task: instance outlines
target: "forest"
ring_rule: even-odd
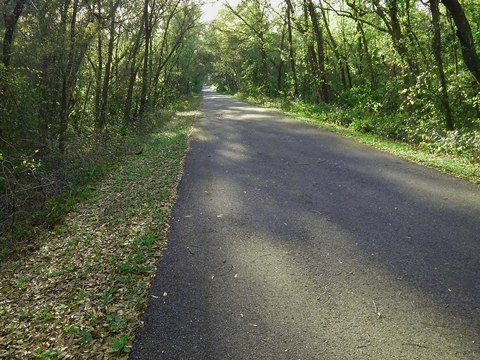
[[[58,201],[52,199],[70,190],[73,184],[95,176],[114,158],[128,151],[124,147],[135,134],[148,132],[161,123],[168,110],[178,106],[206,83],[221,91],[361,132],[399,141],[435,153],[458,157],[477,164],[480,158],[480,6],[479,0],[384,0],[337,0],[261,0],[225,2],[217,18],[206,24],[201,21],[202,2],[193,0],[71,0],[53,1],[31,0],[4,0],[1,5],[0,36],[2,43],[0,75],[0,226],[4,235],[10,233],[18,220],[28,220],[28,226],[54,220],[68,205],[70,194]]]
[[[364,132],[369,132],[424,148],[433,152],[459,156],[478,162],[480,155],[480,58],[478,49],[480,45],[480,2],[476,0],[436,0],[426,1],[404,0],[367,1],[349,0],[288,0],[272,3],[264,0],[243,1],[236,7],[227,5],[216,21],[209,26],[205,34],[206,49],[217,49],[211,55],[211,81],[219,90],[264,102],[273,100],[277,107]]]
[[[133,135],[150,131],[162,122],[166,115],[160,112],[176,106],[187,98],[189,94],[201,88],[202,63],[198,58],[196,47],[199,36],[200,4],[189,0],[90,0],[45,1],[41,0],[6,0],[1,3],[0,35],[2,39],[2,55],[0,69],[0,224],[3,238],[14,232],[17,238],[25,237],[24,230],[39,224],[54,223],[76,196],[70,193],[73,184],[84,183],[104,170],[105,166],[127,151],[125,145]]]

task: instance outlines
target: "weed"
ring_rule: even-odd
[[[127,345],[128,343],[128,336],[124,335],[118,338],[111,338],[112,344],[110,350],[111,353],[117,354],[128,353],[131,351],[131,347]]]
[[[127,326],[128,323],[126,319],[120,316],[114,315],[107,315],[107,321],[110,331],[114,333],[119,333],[123,331],[124,331]]]
[[[73,333],[77,335],[80,339],[81,344],[84,345],[93,341],[93,336],[91,332],[92,331],[81,329],[78,327],[73,325],[68,327],[65,331],[65,333]]]
[[[0,278],[0,287],[11,300],[8,305],[0,308],[1,319],[7,324],[0,338],[0,352],[21,359],[24,350],[38,348],[35,356],[42,359],[69,358],[96,358],[100,345],[103,352],[109,349],[112,357],[125,357],[129,352],[134,333],[138,327],[141,312],[145,310],[154,265],[161,255],[168,231],[168,220],[182,167],[182,160],[188,146],[188,131],[195,116],[180,115],[169,124],[168,128],[151,135],[145,135],[142,142],[143,154],[128,156],[115,167],[115,173],[101,178],[95,191],[91,186],[84,194],[69,192],[66,196],[65,201],[55,205],[59,215],[65,217],[65,222],[58,224],[52,229],[38,228],[38,246],[30,254],[19,259],[9,259],[1,264],[3,271],[16,276]],[[21,332],[24,345],[17,347],[11,346]],[[81,181],[88,181],[100,173],[93,171]],[[63,353],[56,353],[54,347],[62,349]],[[71,340],[75,340],[75,344],[65,347]],[[30,286],[31,279],[35,279],[35,286]],[[101,339],[108,339],[109,343],[102,343]],[[57,329],[66,329],[59,335]],[[52,316],[56,316],[53,327]],[[47,303],[49,311],[45,310]]]
[[[44,351],[38,347],[33,354],[35,358],[42,360],[55,360],[59,359],[63,357],[63,354],[61,350],[56,348],[49,349]]]

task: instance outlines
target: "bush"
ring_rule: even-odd
[[[423,146],[437,153],[441,153],[463,157],[469,159],[473,162],[480,162],[480,131],[475,131],[457,130],[449,132],[445,134],[440,134],[432,131],[430,134],[426,134],[422,143]]]
[[[40,95],[35,86],[31,86],[31,81],[27,75],[34,76],[31,72],[25,69],[11,67],[7,69],[3,64],[0,64],[0,125],[2,140],[2,148],[9,147],[19,151],[25,148],[33,149],[39,144],[39,133],[41,124],[36,105],[40,103]]]

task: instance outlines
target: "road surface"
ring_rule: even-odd
[[[131,359],[480,359],[480,187],[412,163],[282,115],[206,90],[202,107],[204,115],[196,124],[179,191],[179,199],[174,208],[168,247],[161,262],[151,291],[144,327],[135,340]]]

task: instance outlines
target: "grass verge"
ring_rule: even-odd
[[[282,110],[275,102],[255,99],[256,98],[235,95],[234,97],[240,100],[253,104],[268,108],[272,110],[322,128],[329,131],[352,138],[362,143],[366,144],[424,166],[430,167],[476,184],[480,184],[480,164],[471,162],[467,159],[450,155],[438,154],[427,151],[416,146],[385,138],[378,135],[356,131],[350,128],[327,122],[322,120],[305,114],[289,111]]]
[[[146,305],[149,286],[155,271],[155,266],[166,244],[169,218],[188,145],[188,133],[198,112],[186,111],[179,113],[158,132],[151,134],[144,145],[142,153],[129,155],[98,183],[95,188],[66,215],[64,222],[50,231],[44,230],[38,234],[37,249],[18,259],[10,259],[0,265],[0,357],[53,359],[66,358],[127,358],[136,331],[141,325],[139,319]]]

